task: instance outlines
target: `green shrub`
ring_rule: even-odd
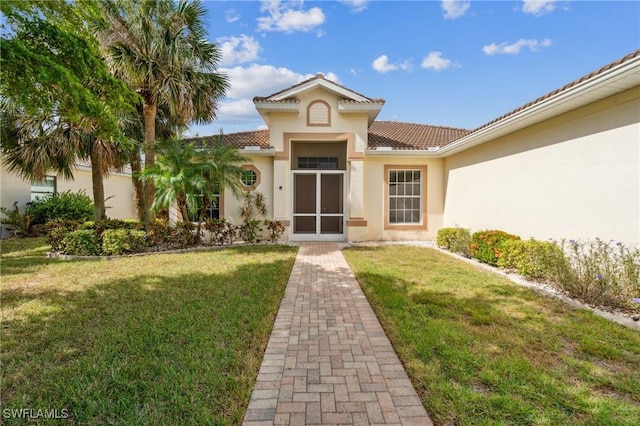
[[[94,210],[93,201],[82,191],[75,193],[68,191],[37,199],[27,208],[29,214],[33,215],[33,224],[42,224],[54,219],[76,220],[80,222],[91,220],[94,215]]]
[[[71,232],[77,230],[80,226],[80,222],[75,220],[59,219],[54,219],[49,221],[44,225],[47,237],[47,243],[51,245],[51,251],[56,252],[62,251],[65,249],[64,244],[64,238]]]
[[[520,237],[498,230],[486,230],[477,232],[472,235],[471,253],[473,257],[485,263],[495,266],[497,265],[498,260],[502,253],[502,245],[504,242],[509,240],[520,239]]]
[[[146,234],[143,230],[127,229],[105,229],[102,234],[102,250],[104,254],[111,255],[118,255],[126,253],[134,253],[143,252],[146,248]]]
[[[240,237],[245,243],[253,244],[261,240],[262,233],[262,229],[261,222],[256,219],[244,222],[241,226],[239,231]]]
[[[437,234],[437,246],[439,247],[461,255],[467,257],[471,257],[471,235],[468,229],[456,227],[451,227],[449,228],[441,228]]]
[[[168,220],[156,219],[153,224],[150,225],[147,231],[147,240],[148,246],[159,250],[165,245],[169,244],[170,239],[172,231],[172,228],[169,223]]]
[[[100,246],[98,238],[94,230],[76,230],[69,233],[64,237],[63,242],[64,252],[71,255],[90,256],[100,254]]]
[[[200,244],[201,240],[199,236],[194,232],[196,227],[190,220],[185,222],[178,222],[175,227],[171,231],[168,242],[171,247],[183,248],[195,246]]]
[[[508,269],[513,269],[523,276],[528,278],[540,280],[555,280],[558,276],[560,271],[566,269],[566,260],[561,248],[551,242],[530,239],[526,241],[522,240],[507,240],[502,243],[501,248],[502,252],[497,262],[497,266]]]
[[[20,237],[32,236],[33,214],[29,213],[28,208],[23,215],[17,209],[8,209],[1,206],[0,212],[4,216],[0,219],[0,223],[9,225],[14,236],[20,238]]]
[[[567,261],[567,267],[558,274],[556,285],[567,293],[588,303],[626,309],[639,310],[632,301],[640,295],[640,249],[627,247],[621,243],[606,242],[599,239],[592,241],[583,242],[571,240],[561,242],[560,247],[565,254]]]
[[[210,233],[210,242],[219,245],[225,244],[229,245],[233,243],[237,237],[237,227],[223,218],[224,219],[207,219],[204,225],[205,229]]]

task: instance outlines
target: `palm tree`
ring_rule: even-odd
[[[113,169],[121,170],[126,163],[126,149],[123,143],[97,137],[92,124],[94,120],[86,119],[78,123],[60,116],[50,116],[43,112],[28,114],[15,104],[6,99],[2,101],[0,135],[0,150],[3,164],[11,171],[28,180],[43,180],[48,172],[53,171],[65,178],[73,179],[75,166],[82,161],[90,161],[92,176],[92,189],[94,204],[94,220],[98,221],[106,218],[106,212],[104,188],[104,180]]]
[[[200,226],[209,200],[214,200],[216,195],[226,188],[230,189],[235,195],[239,196],[243,194],[244,188],[241,179],[244,169],[240,165],[247,161],[235,148],[223,145],[220,136],[211,143],[204,142],[203,147],[196,147],[195,143],[184,143],[175,139],[169,140],[160,144],[156,163],[153,167],[145,169],[141,176],[142,180],[146,182],[151,181],[155,184],[156,192],[152,207],[154,211],[176,205],[184,221],[189,220],[190,212],[196,214],[198,219],[198,236],[200,232]]]
[[[229,84],[226,76],[216,72],[221,55],[216,45],[206,41],[205,10],[200,1],[146,0],[100,0],[103,22],[98,23],[97,35],[105,51],[108,63],[116,76],[121,78],[143,98],[145,167],[153,168],[155,161],[156,134],[155,130],[158,107],[164,107],[177,123],[206,123],[214,120],[217,105],[227,91]],[[144,201],[145,210],[142,215],[148,224],[151,220],[151,207],[155,191],[153,181],[145,181],[144,194],[135,195]]]

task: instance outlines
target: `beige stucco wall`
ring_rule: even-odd
[[[251,164],[259,171],[259,183],[254,190],[258,191],[264,195],[267,203],[267,218],[272,218],[274,213],[273,192],[273,157],[256,156],[254,157],[247,157],[247,165]],[[227,190],[224,193],[223,217],[235,224],[241,224],[242,220],[239,213],[240,208],[243,203],[241,199],[236,198],[231,191]]]
[[[113,172],[104,180],[104,186],[105,204],[107,208],[106,213],[107,217],[115,219],[136,219],[134,200],[133,187],[130,173],[125,173]],[[93,199],[91,170],[87,168],[82,167],[74,171],[74,180],[67,180],[57,177],[57,192],[63,192],[68,191],[77,192],[83,189],[89,197]]]
[[[447,158],[444,163],[445,183],[444,226],[461,226],[475,230],[496,228],[517,234],[524,238],[611,239],[635,245],[640,243],[640,87],[627,91]]]
[[[291,175],[292,141],[303,141],[320,142],[325,141],[333,146],[349,139],[351,144],[347,152],[347,162],[344,166],[347,171],[347,220],[351,218],[363,218],[362,176],[363,170],[362,161],[367,142],[367,114],[339,114],[338,109],[339,97],[323,89],[313,89],[298,95],[299,101],[298,107],[299,113],[270,113],[270,134],[271,144],[277,153],[273,160],[273,173],[272,190],[274,219],[290,223],[292,216],[292,180]],[[307,108],[309,104],[319,100],[326,102],[330,108],[330,126],[310,126],[307,121]],[[361,233],[363,228],[354,228],[348,227],[347,238],[351,240],[351,235]],[[285,238],[291,238],[291,228],[289,225],[285,233]]]
[[[405,157],[391,156],[385,157],[367,156],[364,163],[364,210],[367,223],[366,231],[360,239],[369,240],[430,240],[435,239],[438,229],[442,227],[443,219],[443,174],[444,161],[442,159],[425,157]],[[414,230],[402,230],[384,229],[385,201],[384,189],[385,173],[385,166],[426,166],[427,168],[426,184],[423,189],[423,195],[426,188],[426,229]],[[349,237],[353,241],[358,241],[358,239]]]
[[[133,200],[133,188],[131,182],[130,174],[122,173],[112,173],[105,181],[105,197],[113,196],[106,201],[108,218],[131,219],[135,218],[135,208]],[[26,203],[31,202],[31,182],[20,178],[15,174],[8,171],[3,164],[0,168],[0,207],[13,208],[13,203],[17,200],[20,213],[25,211]],[[92,188],[91,173],[88,168],[82,167],[74,171],[74,180],[67,180],[60,177],[56,178],[56,188],[57,192],[84,190],[88,196],[92,198]],[[1,237],[6,237],[10,234],[3,228]]]

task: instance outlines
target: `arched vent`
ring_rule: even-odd
[[[330,107],[328,103],[322,100],[318,100],[311,103],[308,107],[307,124],[310,126],[330,126]]]

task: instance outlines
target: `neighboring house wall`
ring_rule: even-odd
[[[133,188],[130,173],[124,173],[112,172],[104,181],[104,190],[106,210],[107,217],[114,219],[136,219]],[[91,170],[82,166],[74,172],[74,180],[57,179],[57,192],[62,192],[69,191],[73,192],[84,191],[93,200],[93,194]]]
[[[113,173],[104,181],[105,197],[113,197],[106,201],[107,211],[107,216],[111,218],[124,219],[135,219],[135,210],[131,177],[130,173]],[[26,204],[31,201],[31,182],[23,179],[8,171],[3,165],[0,169],[0,207],[13,208],[13,204],[16,200],[21,213],[25,210]],[[56,189],[58,193],[66,191],[78,192],[83,189],[89,197],[93,199],[92,188],[91,171],[87,168],[80,166],[74,173],[74,180],[66,180],[60,177],[56,178]]]
[[[600,238],[635,245],[640,243],[640,86],[449,157],[445,159],[444,226],[460,226],[474,230],[489,229],[500,229],[517,234],[524,238],[587,239]]]

